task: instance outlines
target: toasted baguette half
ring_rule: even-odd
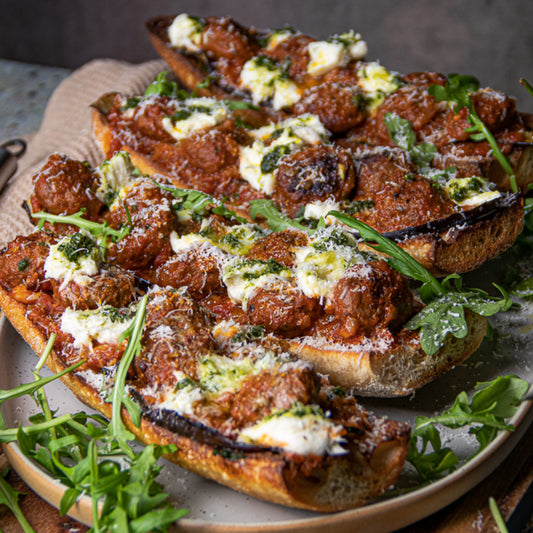
[[[237,447],[233,450],[224,437],[219,438],[210,431],[196,427],[182,419],[176,421],[163,412],[155,412],[145,409],[140,427],[133,425],[126,410],[122,409],[123,422],[141,443],[176,444],[177,451],[167,456],[169,460],[191,471],[254,497],[287,506],[322,512],[333,512],[352,508],[368,503],[396,481],[406,458],[410,432],[407,424],[376,417],[376,436],[371,438],[375,447],[369,457],[356,452],[343,456],[328,456],[313,469],[304,471],[303,465],[288,454],[272,449]],[[43,353],[46,343],[46,339],[40,329],[26,317],[27,306],[13,299],[8,292],[0,288],[0,306],[7,318],[37,354]],[[107,417],[111,417],[111,404],[103,402],[98,390],[93,389],[82,377],[69,372],[62,379],[66,386],[84,403]],[[66,367],[60,355],[53,350],[47,360],[47,365],[55,374]]]
[[[437,276],[471,271],[511,247],[522,229],[524,216],[520,194],[503,193],[499,198],[468,210],[448,217],[415,227],[408,227],[385,235],[395,241],[427,269]],[[106,116],[112,98],[112,94],[106,94],[93,104],[92,125],[93,134],[103,153],[108,157],[112,155],[111,151],[112,134]],[[123,146],[122,150],[129,152],[133,163],[143,172],[151,175],[158,174],[166,176],[178,187],[186,187],[179,177],[170,173],[144,155],[128,146]],[[247,215],[245,210],[232,206],[242,217]]]

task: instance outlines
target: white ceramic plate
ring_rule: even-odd
[[[435,512],[458,498],[491,473],[512,449],[533,419],[532,400],[522,403],[513,421],[517,429],[511,433],[502,433],[477,457],[450,475],[424,488],[358,509],[330,515],[301,511],[263,502],[238,493],[167,463],[160,478],[175,505],[189,509],[189,515],[180,521],[180,531],[248,532],[257,531],[295,531],[316,532],[333,529],[338,533],[364,526],[364,532],[387,532],[406,526]],[[484,342],[481,348],[465,363],[408,398],[389,400],[362,398],[361,403],[374,412],[413,423],[417,414],[432,415],[448,407],[461,390],[472,391],[477,381],[489,381],[499,375],[514,374],[533,382],[533,367],[528,349],[533,336],[532,303],[517,310],[512,310],[492,320],[496,333],[494,340]],[[0,355],[1,359],[0,388],[7,389],[32,380],[31,371],[37,360],[36,356],[3,316],[0,325]],[[17,445],[5,446],[6,454],[17,473],[40,495],[57,508],[64,488],[23,455]],[[60,382],[54,382],[46,388],[51,407],[60,413],[87,410]],[[3,412],[7,423],[12,427],[21,422],[26,423],[28,415],[37,411],[31,399],[24,397],[4,404]],[[473,442],[466,432],[456,435],[450,431],[442,433],[459,457],[467,457],[472,450]],[[481,279],[494,280],[506,269],[506,263],[504,259],[492,263],[491,267],[480,270],[465,284],[478,287]],[[89,525],[91,518],[90,499],[81,500],[71,511],[72,517]]]

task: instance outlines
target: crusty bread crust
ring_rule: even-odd
[[[377,497],[397,479],[407,455],[409,431],[391,430],[391,434],[377,445],[369,461],[354,452],[349,460],[344,456],[326,457],[324,461],[310,472],[304,472],[300,464],[285,454],[272,451],[246,453],[233,460],[222,454],[216,454],[213,446],[172,432],[143,417],[139,429],[132,424],[127,411],[123,408],[122,417],[127,428],[144,444],[175,444],[178,450],[166,456],[169,460],[191,471],[234,489],[258,498],[288,506],[322,512],[331,512],[349,509],[365,504]],[[42,333],[26,316],[26,306],[10,297],[9,293],[0,287],[0,307],[8,319],[38,355],[43,352],[47,341]],[[103,402],[98,393],[80,377],[72,372],[63,376],[62,381],[84,403],[109,418],[111,414],[111,404]],[[55,373],[64,369],[65,365],[57,353],[53,350],[47,360],[47,366]]]
[[[489,204],[483,204],[467,213],[463,220],[454,216],[416,228],[406,229],[406,238],[402,239],[400,231],[397,236],[389,235],[394,240],[401,240],[397,243],[427,269],[437,276],[441,276],[474,270],[490,259],[502,253],[511,247],[522,230],[524,217],[523,202],[519,195],[507,195]]]
[[[421,348],[418,334],[404,329],[397,334],[392,345],[382,341],[363,343],[359,346],[337,343],[333,345],[310,337],[291,340],[291,350],[300,358],[311,362],[316,370],[329,375],[332,381],[346,387],[354,387],[358,395],[377,397],[395,397],[408,395],[452,369],[466,359],[478,348],[484,337],[487,325],[487,319],[467,310],[465,314],[468,325],[469,335],[461,339],[448,335],[442,348],[433,355],[426,354]]]

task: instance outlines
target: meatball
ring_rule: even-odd
[[[216,127],[202,130],[181,141],[178,145],[161,145],[155,148],[152,157],[160,164],[169,169],[172,174],[179,177],[179,182],[189,187],[203,191],[216,197],[230,198],[234,195],[239,195],[239,201],[241,205],[251,198],[257,197],[259,193],[242,179],[239,170],[240,145],[245,145],[250,142],[250,138],[244,129],[236,127],[234,123],[227,121]]]
[[[499,92],[488,89],[483,89],[472,94],[471,99],[477,113],[480,118],[490,131],[497,132],[509,125],[518,121],[515,101]],[[469,115],[469,110],[465,107],[455,113],[454,109],[449,109],[445,115],[444,119],[445,129],[445,138],[436,140],[438,144],[448,143],[452,141],[467,141],[470,137],[470,133],[466,131],[471,125],[468,119]],[[443,132],[442,128],[438,129],[433,129]]]
[[[440,104],[428,92],[425,88],[414,85],[408,85],[399,88],[385,99],[385,100],[377,109],[371,123],[374,129],[374,134],[379,144],[390,145],[392,144],[391,138],[383,119],[386,113],[391,112],[411,122],[416,132],[433,119],[440,109]]]
[[[135,107],[134,113],[131,126],[133,130],[151,139],[171,143],[175,142],[174,138],[166,131],[163,125],[163,118],[173,115],[176,110],[175,105],[169,103],[168,97],[152,96],[148,103],[144,103]]]
[[[414,309],[414,300],[406,279],[396,271],[389,267],[384,260],[354,265],[348,269],[335,286],[325,306],[326,312],[335,316],[339,321],[339,334],[346,338],[359,334],[369,334],[377,327],[394,329],[404,323],[411,315]]]
[[[0,283],[6,290],[10,290],[19,285],[24,285],[28,290],[35,291],[41,289],[45,281],[44,264],[48,256],[51,244],[55,243],[55,238],[43,231],[39,232],[35,232],[27,236],[19,236],[9,243],[0,256]]]
[[[297,287],[287,283],[280,282],[267,285],[256,289],[249,298],[247,302],[247,312],[250,323],[264,326],[267,331],[274,332],[290,337],[301,335],[312,326],[315,319],[319,314],[321,309],[318,299],[308,297]]]
[[[243,63],[254,56],[258,47],[253,39],[251,39],[244,28],[228,17],[218,18],[212,17],[208,17],[206,21],[206,25],[202,31],[202,48],[210,58],[215,59],[225,58],[230,60],[237,59]]]
[[[192,298],[196,300],[225,291],[224,287],[220,280],[219,261],[217,255],[209,253],[207,248],[201,246],[189,251],[176,255],[170,257],[162,266],[157,269],[154,282],[161,286],[168,286],[176,288],[187,287]]]
[[[357,215],[360,220],[370,225],[380,232],[393,231],[424,224],[430,221],[444,218],[457,211],[457,206],[442,192],[436,189],[426,177],[414,176],[397,183],[387,183],[373,196],[374,208]]]
[[[162,388],[175,386],[175,371],[181,371],[192,379],[197,379],[197,359],[203,355],[211,352],[214,348],[214,342],[210,333],[212,325],[211,317],[204,309],[200,307],[185,293],[178,291],[161,290],[154,293],[148,303],[145,327],[143,331],[142,348],[141,354],[134,361],[133,366],[137,379],[149,386],[154,385]]]
[[[355,185],[355,168],[350,154],[347,150],[332,146],[314,145],[300,151],[287,155],[281,159],[272,196],[275,202],[290,216],[294,217],[301,206],[314,201],[323,201],[330,197],[340,200],[346,198]]]
[[[492,132],[496,132],[520,120],[517,112],[515,99],[508,96],[498,91],[490,89],[481,89],[471,95],[472,102],[478,115],[483,122]]]
[[[267,55],[279,63],[284,63],[286,60],[288,64],[288,75],[295,80],[300,80],[307,75],[307,67],[309,60],[308,44],[315,40],[302,34],[297,34],[279,42],[275,47],[265,51],[265,55]]]
[[[138,269],[145,268],[154,262],[157,256],[161,254],[167,254],[170,247],[170,235],[177,223],[171,204],[169,194],[163,191],[148,179],[140,179],[128,192],[119,206],[110,210],[106,217],[110,227],[118,228],[129,224],[130,216],[132,227],[130,233],[115,244],[110,245],[107,259],[127,269]]]
[[[289,409],[296,401],[305,404],[317,402],[318,390],[318,377],[308,368],[295,368],[282,373],[265,370],[258,374],[249,376],[242,384],[234,398],[230,413],[238,430],[253,425],[276,410]]]
[[[247,259],[252,259],[266,261],[273,259],[280,264],[290,268],[295,265],[295,253],[297,248],[308,245],[308,236],[303,232],[289,229],[281,232],[274,232],[258,240],[252,247],[247,255]]]
[[[54,287],[54,293],[58,301],[66,307],[82,310],[95,309],[104,304],[118,308],[125,307],[131,303],[135,297],[136,293],[135,288],[135,281],[133,275],[113,266],[111,266],[94,276],[85,284],[81,284],[71,280],[64,288],[60,285]]]
[[[405,181],[407,175],[413,175],[417,173],[417,168],[409,159],[406,153],[400,150],[387,149],[375,154],[365,155],[358,160],[358,170],[356,196],[366,199],[371,199],[378,193],[388,184],[399,184]]]
[[[56,215],[71,215],[85,208],[85,218],[96,220],[106,205],[95,195],[99,182],[97,175],[84,163],[72,159],[65,155],[53,154],[41,170],[33,177],[34,187],[34,196],[31,201],[33,211],[41,209]]]
[[[240,73],[244,64],[255,55],[259,48],[254,39],[250,38],[246,30],[231,19],[226,17],[218,19],[213,17],[208,17],[206,25],[202,32],[202,47],[210,59],[214,62],[215,68],[220,77],[218,83],[223,86],[227,85],[229,89],[238,89],[240,84]]]
[[[317,115],[326,129],[335,134],[342,133],[363,123],[366,118],[365,108],[362,104],[362,97],[356,86],[341,85],[333,83],[319,85],[306,89],[303,94],[301,99],[297,102],[293,109],[295,114],[299,115],[309,113]]]
[[[181,142],[179,148],[181,157],[186,161],[186,165],[206,173],[215,173],[231,165],[238,166],[239,156],[239,145],[232,135],[230,131],[226,131],[221,127],[202,131],[196,134],[186,138]]]

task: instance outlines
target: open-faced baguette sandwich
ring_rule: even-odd
[[[498,190],[487,180],[479,176],[459,177],[455,171],[430,168],[428,157],[421,157],[421,145],[427,152],[429,144],[406,146],[401,140],[414,133],[411,124],[395,114],[387,116],[391,138],[398,142],[395,146],[372,147],[356,155],[352,148],[336,143],[317,115],[305,114],[272,122],[270,116],[262,114],[263,125],[259,127],[259,112],[254,117],[255,127],[244,127],[241,107],[234,102],[185,94],[161,75],[142,97],[107,93],[94,104],[93,132],[107,158],[123,149],[130,153],[134,162],[143,172],[164,174],[177,187],[197,189],[221,199],[244,216],[248,215],[251,200],[271,199],[289,216],[317,220],[333,209],[347,213],[393,239],[434,274],[441,275],[471,270],[510,247],[521,230],[523,219],[521,195]]]
[[[139,405],[142,415],[140,427],[135,427],[124,407],[122,416],[127,427],[141,443],[174,444],[178,449],[166,458],[191,471],[258,498],[289,506],[325,512],[349,509],[369,502],[395,483],[406,457],[410,432],[407,424],[373,416],[365,411],[353,397],[330,385],[328,380],[278,347],[229,338],[223,332],[217,337],[212,318],[183,291],[153,287],[148,292],[141,352],[132,365],[126,385],[128,396]],[[30,290],[23,284],[29,281],[20,275],[21,284],[10,287],[3,270],[0,297],[1,309],[38,354],[42,352],[50,335],[57,332],[54,348],[46,363],[56,373],[86,358],[86,363],[61,378],[80,400],[110,418],[111,412],[110,395],[117,366],[127,344],[118,339],[131,323],[139,306],[139,297],[133,275],[117,268],[97,267],[78,294],[73,294],[82,272],[61,291],[65,299],[55,299],[50,284],[38,270],[46,269],[49,261],[42,262],[42,249],[58,251],[62,245],[71,246],[78,233],[62,238],[48,232],[33,234],[12,244],[1,262],[5,267],[18,257],[29,258],[28,274],[40,285],[38,290]],[[77,251],[79,259],[87,249],[87,242]],[[92,260],[84,256],[85,265]]]

